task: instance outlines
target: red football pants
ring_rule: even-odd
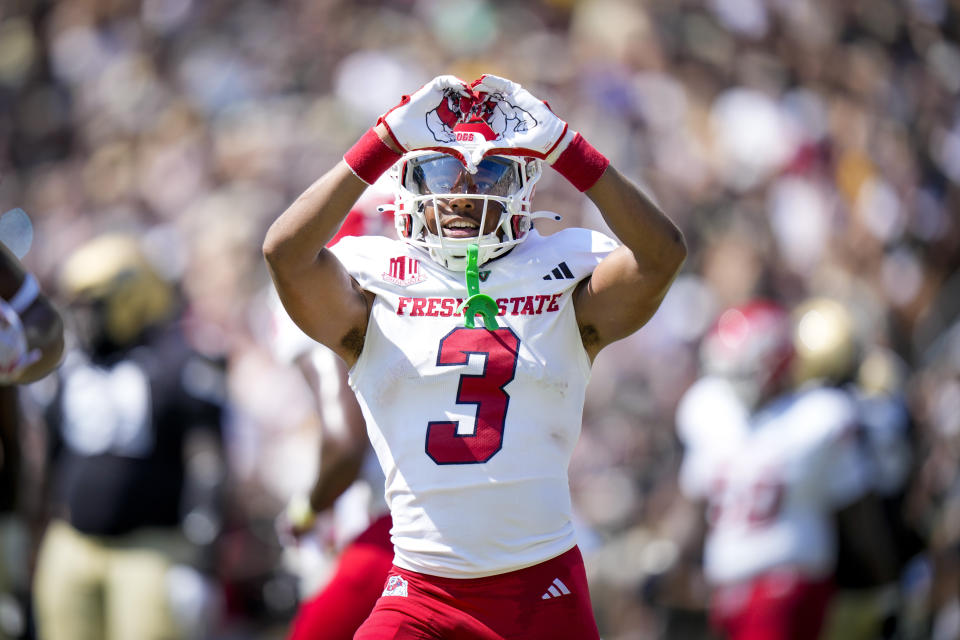
[[[370,616],[357,633],[353,640],[557,640],[561,639],[600,640],[591,605],[583,561],[578,548],[574,548],[539,565],[499,575],[475,579],[448,579],[407,571],[394,566],[389,574],[385,590]]]
[[[813,580],[803,577],[795,571],[783,570],[760,576],[748,583],[717,588],[711,601],[711,620],[714,627],[730,640],[812,640],[818,637],[825,618],[827,608],[834,591],[831,579]]]
[[[382,591],[387,574],[391,568],[394,554],[389,534],[392,519],[387,514],[374,522],[362,533],[343,549],[334,574],[326,585],[314,596],[302,604],[292,624],[288,640],[351,640],[357,630],[369,614]]]

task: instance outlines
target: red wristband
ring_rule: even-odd
[[[609,160],[583,138],[580,134],[576,133],[573,139],[551,166],[582,192],[586,191],[596,183],[609,165]]]
[[[356,176],[368,184],[372,184],[402,156],[392,150],[381,140],[372,127],[344,154],[343,159]]]

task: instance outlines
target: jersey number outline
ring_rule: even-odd
[[[514,378],[519,355],[520,338],[509,328],[500,328],[492,331],[488,329],[457,327],[440,340],[436,366],[467,365],[471,353],[485,356],[482,374],[464,374],[460,376],[456,400],[457,404],[476,404],[476,413],[472,433],[463,435],[457,433],[458,423],[453,421],[430,421],[427,426],[425,449],[428,456],[438,465],[457,464],[475,464],[487,462],[502,448],[506,415],[510,398],[505,388]]]
[[[721,523],[743,525],[751,527],[765,527],[779,516],[783,506],[787,489],[785,482],[773,471],[769,471],[760,477],[754,480],[747,486],[735,491],[726,489],[726,483],[722,477],[716,480],[709,503],[707,519],[714,526]]]

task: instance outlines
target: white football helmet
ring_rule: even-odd
[[[531,200],[535,186],[542,174],[542,162],[532,158],[498,155],[485,157],[478,163],[476,172],[471,174],[455,156],[433,151],[416,151],[405,155],[393,168],[396,192],[394,209],[396,230],[401,239],[428,252],[433,259],[447,269],[459,271],[467,267],[467,246],[478,244],[478,264],[482,264],[505,253],[527,238],[534,218],[542,216],[531,212]],[[488,216],[498,216],[499,221],[492,233],[472,237],[453,238],[431,233],[426,226],[427,215],[437,215],[436,229],[440,229],[437,201],[455,198],[476,200],[481,208],[480,230],[484,229]],[[544,217],[556,215],[544,212]]]
[[[745,304],[729,308],[722,313],[705,336],[700,346],[700,360],[704,373],[725,378],[731,383],[740,398],[749,409],[755,408],[788,381],[791,364],[795,355],[790,314],[778,304],[764,300],[754,300]]]

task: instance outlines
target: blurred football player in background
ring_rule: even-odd
[[[856,395],[816,378],[821,372],[810,368],[798,378],[794,375],[809,365],[795,346],[794,323],[787,310],[772,302],[758,300],[725,310],[700,345],[703,377],[694,383],[679,402],[676,427],[685,448],[680,480],[683,493],[703,505],[704,542],[703,571],[711,589],[710,614],[713,628],[732,640],[755,639],[809,640],[819,637],[835,591],[839,536],[848,541],[844,553],[852,555],[872,584],[885,584],[895,578],[894,548],[876,499],[876,461],[863,450],[861,409]],[[811,343],[815,330],[808,326]]]
[[[68,306],[68,325],[75,331],[76,344],[69,349],[46,405],[49,457],[47,476],[50,520],[42,541],[36,568],[35,593],[38,635],[45,640],[102,640],[202,638],[215,618],[206,607],[212,600],[208,583],[197,569],[208,568],[219,527],[220,489],[225,475],[221,452],[222,368],[190,348],[181,330],[182,311],[176,287],[161,276],[135,237],[110,233],[95,238],[72,253],[61,266],[59,289]]]
[[[291,626],[289,640],[309,640],[314,638],[349,640],[369,614],[381,592],[393,559],[388,509],[383,497],[385,479],[370,445],[361,409],[348,383],[345,364],[332,351],[308,337],[292,322],[273,291],[273,326],[272,347],[278,359],[297,366],[304,376],[316,402],[320,417],[320,448],[316,479],[308,496],[295,496],[280,520],[280,534],[299,543],[312,536],[326,537],[317,522],[319,513],[332,512],[328,542],[335,557],[335,566],[319,585],[305,586],[305,598]],[[354,235],[392,235],[392,214],[364,213],[359,201],[328,246],[333,246],[342,237]]]
[[[21,477],[20,406],[17,385],[34,381],[48,374],[59,364],[63,349],[63,322],[58,310],[40,289],[36,279],[5,244],[0,243],[0,639],[20,637],[29,625],[25,603],[29,596],[28,536],[20,504]]]
[[[793,310],[793,344],[797,352],[791,373],[794,385],[835,387],[850,393],[858,407],[858,449],[867,464],[872,492],[879,504],[879,527],[872,535],[884,539],[891,552],[890,562],[877,571],[877,559],[865,564],[863,555],[857,549],[862,543],[848,525],[838,527],[838,557],[835,580],[838,591],[832,603],[824,637],[833,640],[867,640],[896,637],[901,601],[898,591],[898,579],[905,566],[925,547],[916,522],[912,524],[905,510],[905,498],[915,470],[912,421],[903,390],[903,365],[887,348],[869,344],[855,314],[841,300],[825,297],[813,297],[804,301]],[[864,500],[857,503],[861,513],[851,508],[842,512],[846,517],[841,524],[857,518],[876,521],[875,504]]]
[[[335,354],[304,336],[303,349],[294,360],[315,391],[320,413],[320,453],[316,480],[308,496],[295,496],[280,521],[281,535],[285,534],[298,544],[305,543],[312,536],[317,536],[321,545],[329,545],[336,558],[332,573],[312,592],[307,588],[305,598],[291,627],[290,640],[307,640],[311,638],[350,639],[370,612],[381,592],[393,559],[393,549],[389,534],[390,521],[383,495],[384,478],[367,439],[365,425],[359,406],[347,383],[346,368]],[[285,312],[277,306],[278,324],[289,323],[281,332],[302,332],[288,319],[279,319]],[[317,522],[318,515],[330,510],[332,515],[327,532],[322,531]]]

